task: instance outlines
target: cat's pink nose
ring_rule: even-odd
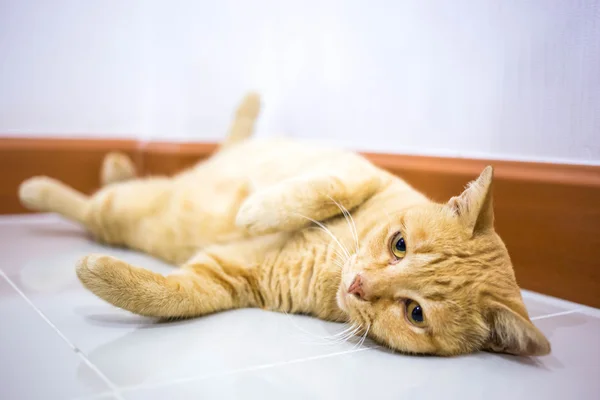
[[[362,300],[364,300],[365,294],[363,288],[363,283],[361,275],[357,274],[353,281],[349,287],[348,289],[348,293],[353,295]]]

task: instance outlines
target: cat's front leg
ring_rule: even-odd
[[[322,221],[357,207],[377,192],[382,186],[382,175],[371,165],[364,161],[364,163],[351,163],[320,171],[311,171],[296,177],[285,180],[275,185],[259,191],[251,195],[241,206],[236,218],[236,224],[255,234],[262,234],[276,232],[293,231],[308,226],[315,221]]]
[[[78,277],[85,287],[99,297],[113,305],[139,315],[163,318],[188,318],[236,308],[263,306],[258,280],[259,268],[266,254],[272,249],[277,249],[286,238],[282,235],[254,238],[230,244],[213,246],[200,252],[172,274],[164,275],[142,268],[134,266],[113,257],[104,255],[90,255],[83,258],[78,262],[76,270]]]

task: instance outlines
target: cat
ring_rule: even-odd
[[[350,323],[352,332],[404,353],[452,356],[483,350],[525,356],[548,355],[551,344],[530,320],[516,281],[507,249],[495,231],[492,200],[493,168],[488,166],[462,193],[443,204],[433,202],[399,178],[379,168],[354,152],[314,148],[284,139],[249,140],[261,105],[258,95],[250,94],[241,102],[227,139],[212,157],[170,178],[166,177],[137,178],[133,164],[124,155],[113,153],[106,157],[102,174],[105,186],[90,198],[55,180],[37,176],[22,183],[19,193],[22,204],[34,210],[56,212],[82,224],[98,241],[142,251],[182,267],[166,276],[128,264],[111,256],[91,254],[78,261],[76,275],[87,289],[111,304],[139,315],[162,318],[188,318],[236,308],[255,307],[282,312],[307,314],[329,321]]]

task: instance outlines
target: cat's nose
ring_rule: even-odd
[[[358,298],[362,300],[365,300],[365,295],[363,287],[363,280],[360,274],[357,274],[351,284],[348,288],[348,293],[353,295]]]

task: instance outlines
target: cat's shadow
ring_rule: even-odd
[[[88,232],[81,229],[65,227],[36,227],[33,233],[37,236],[43,237],[62,238],[75,238],[85,240],[95,244],[94,239],[92,235]]]
[[[495,356],[501,358],[510,363],[513,363],[528,367],[536,368],[545,370],[549,371],[553,369],[557,366],[562,367],[562,365],[555,357],[551,356],[547,356],[545,360],[541,360],[535,357],[528,357],[518,356],[507,354],[498,354],[494,353]],[[548,365],[549,359],[552,359],[551,364],[552,362],[553,366]]]
[[[88,359],[101,370],[111,381],[119,386],[125,386],[141,384],[146,382],[148,378],[156,375],[175,367],[180,359],[193,352],[193,342],[190,338],[200,333],[203,327],[194,320],[185,320],[167,321],[132,315],[110,314],[89,314],[84,318],[88,324],[101,328],[130,331],[113,340],[104,343],[95,348],[87,354]],[[78,370],[78,374],[83,380],[90,372],[82,363]]]
[[[97,328],[126,332],[125,334],[99,345],[87,354],[89,360],[101,370],[113,382],[119,386],[127,386],[143,384],[176,374],[177,379],[188,373],[193,376],[218,370],[228,370],[245,367],[267,359],[281,360],[281,347],[269,346],[269,342],[280,335],[288,335],[292,332],[298,332],[282,318],[281,322],[273,321],[273,325],[261,324],[254,314],[264,312],[260,310],[254,310],[251,315],[251,323],[246,315],[232,316],[227,314],[247,311],[249,310],[232,310],[193,319],[161,320],[116,312],[111,312],[101,306],[84,306],[76,308],[75,312],[83,317],[88,324]],[[311,354],[317,349],[324,349],[320,345],[332,343],[316,343],[315,341],[298,339],[298,345],[306,347]],[[362,338],[356,337],[341,348],[350,349],[357,348]],[[78,372],[82,379],[90,372],[82,364]],[[377,346],[367,339],[360,346],[365,347]],[[218,326],[227,325],[227,329],[216,331],[214,318]],[[297,351],[291,350],[289,357],[297,357]],[[96,336],[103,340],[104,334]],[[250,346],[247,337],[252,342]]]
[[[156,329],[168,326],[175,326],[188,323],[199,319],[195,318],[162,319],[160,318],[147,317],[123,312],[116,313],[106,312],[106,307],[92,306],[75,307],[75,313],[82,316],[88,324],[104,328],[114,328],[121,329],[128,326],[134,326],[140,329]]]
[[[122,328],[125,326],[136,326],[141,329],[146,329],[154,327],[158,324],[160,324],[164,321],[150,319],[150,318],[135,315],[131,316],[108,314],[91,314],[84,317],[86,322],[92,325],[104,328]]]

